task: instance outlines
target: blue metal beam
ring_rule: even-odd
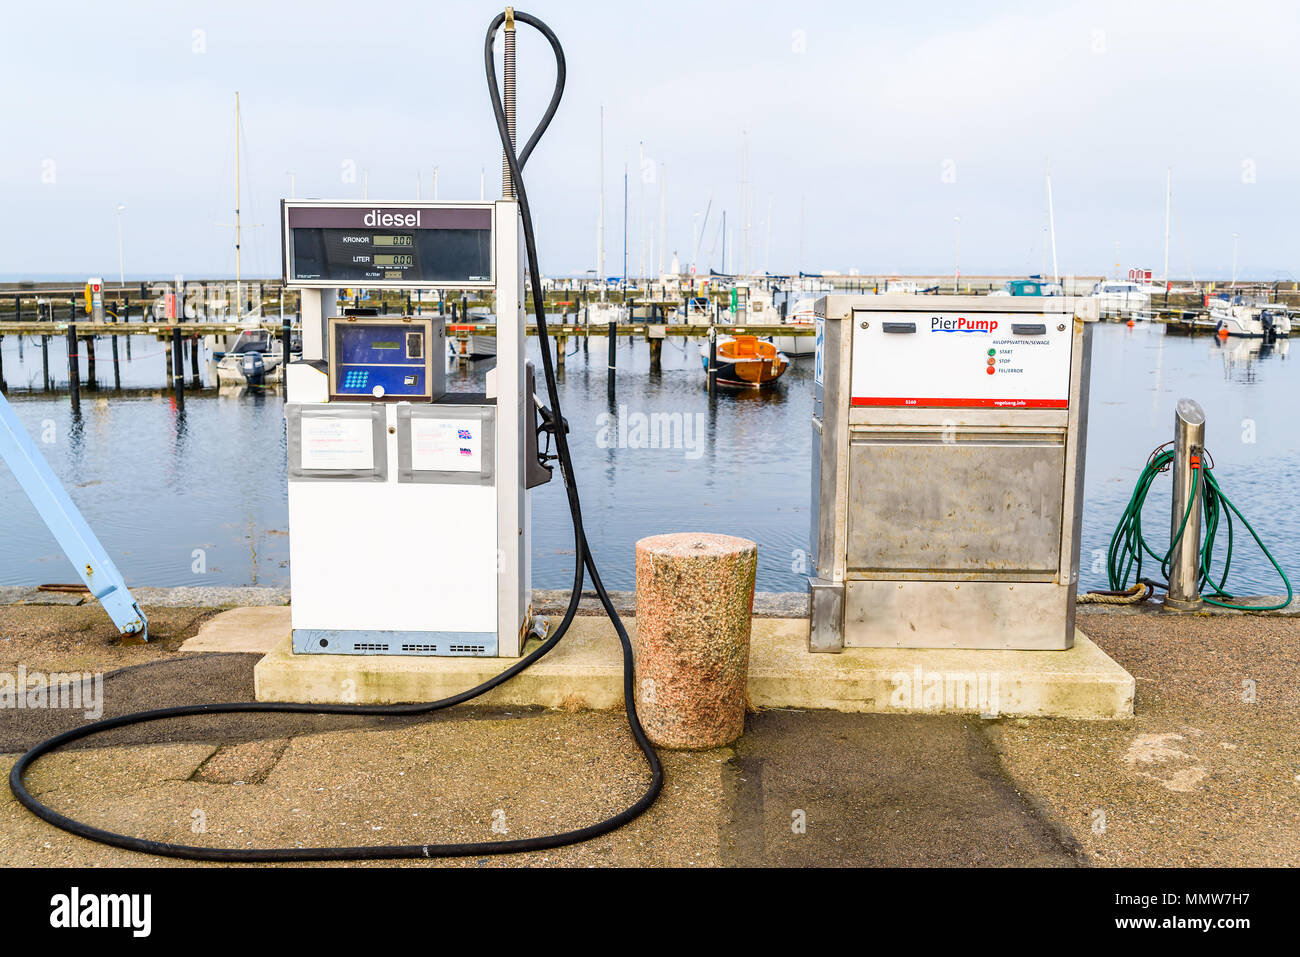
[[[146,617],[130,593],[119,571],[75,505],[4,397],[0,393],[0,456],[6,463],[90,591],[109,615],[121,633],[148,639]]]

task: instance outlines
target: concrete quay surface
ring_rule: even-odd
[[[412,866],[677,865],[1300,866],[1300,621],[1277,617],[1094,613],[1081,607],[1078,626],[1136,680],[1135,716],[1118,720],[878,714],[763,708],[747,714],[745,734],[731,749],[664,753],[667,783],[657,806],[627,827],[588,844],[536,854],[445,862],[410,862]],[[511,837],[584,825],[633,801],[647,783],[620,711],[566,711],[514,706],[469,706],[419,718],[301,715],[225,715],[119,728],[40,762],[31,774],[32,789],[54,807],[105,827],[159,839],[235,847],[494,839],[493,813],[503,810]],[[75,606],[0,605],[0,669],[103,671],[103,715],[206,701],[252,700],[257,653],[181,652],[216,613],[215,609],[148,606],[153,642],[124,645],[94,603]],[[45,825],[0,790],[0,865],[180,865],[87,842]],[[1,708],[0,773],[23,749],[87,719],[79,711]],[[791,828],[796,813],[807,821],[802,832]]]

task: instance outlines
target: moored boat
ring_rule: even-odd
[[[736,319],[736,325],[745,327],[795,325],[800,326],[811,326],[815,321],[813,307],[815,300],[806,298],[793,302],[788,296],[783,309],[776,306],[771,290],[746,295],[744,311]],[[788,357],[812,356],[815,352],[814,336],[783,335],[773,332],[762,337],[774,344],[777,350]]]
[[[789,367],[789,360],[774,344],[750,335],[719,336],[717,342],[717,382],[722,385],[737,386],[748,388],[770,388]],[[709,358],[706,351],[701,357],[703,367],[707,376],[709,365]]]
[[[1210,301],[1209,317],[1215,322],[1218,334],[1222,336],[1263,339],[1267,342],[1290,337],[1291,325],[1289,311],[1285,306],[1274,304],[1252,305],[1220,298],[1216,298]]]
[[[215,371],[218,386],[259,386],[279,382],[282,376],[283,352],[279,339],[259,327],[241,331],[228,351],[212,356],[216,361]]]

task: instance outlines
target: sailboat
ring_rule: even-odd
[[[261,327],[261,302],[250,311],[243,313],[244,303],[241,266],[242,227],[241,220],[241,176],[240,135],[241,119],[239,93],[235,92],[235,200],[233,225],[235,242],[235,298],[233,312],[241,328],[234,334],[210,336],[207,343],[215,361],[218,387],[262,385],[282,379],[284,358],[282,342]]]

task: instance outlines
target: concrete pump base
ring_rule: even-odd
[[[986,716],[1051,717],[1104,720],[1132,718],[1135,679],[1079,631],[1072,649],[1065,651],[1019,651],[927,649],[849,649],[839,655],[807,653],[807,619],[754,618],[748,686],[749,703],[756,708],[818,709],[867,713],[968,713]],[[245,616],[239,629],[226,628],[218,615],[183,651],[259,651],[278,635],[274,649],[255,666],[256,700],[322,703],[386,703],[432,701],[474,686],[510,665],[509,659],[454,657],[294,655],[289,646],[289,608],[268,609],[254,621]],[[604,616],[578,616],[561,644],[541,661],[478,700],[482,704],[604,710],[623,707],[621,652],[613,627]],[[624,618],[629,631],[635,627],[634,618]]]

